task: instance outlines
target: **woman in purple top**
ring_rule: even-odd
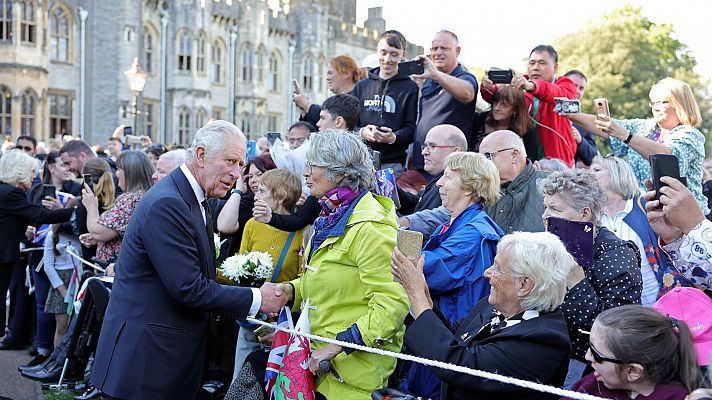
[[[637,305],[625,305],[603,311],[596,319],[591,329],[589,349],[586,354],[586,360],[590,362],[594,372],[585,376],[572,386],[572,390],[610,399],[648,399],[665,400],[684,399],[687,394],[703,384],[689,327],[684,322],[664,315],[653,309]]]

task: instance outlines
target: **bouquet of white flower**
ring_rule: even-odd
[[[214,239],[213,237],[215,248],[215,255],[216,259],[219,259],[220,254],[220,250],[222,245],[224,241],[221,241],[219,235],[214,233]]]
[[[264,281],[270,278],[273,272],[273,261],[271,255],[265,252],[260,252],[255,251],[244,254],[238,254],[227,258],[218,269],[221,274],[237,285],[248,287],[258,287],[262,285]]]

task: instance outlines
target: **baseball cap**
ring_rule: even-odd
[[[684,321],[690,329],[693,341],[697,354],[698,365],[702,366],[709,365],[710,352],[712,351],[712,299],[706,295],[703,291],[692,287],[675,287],[659,299],[653,307],[660,312],[671,317]]]

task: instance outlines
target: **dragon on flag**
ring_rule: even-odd
[[[310,355],[310,343],[308,338],[291,333],[277,378],[273,389],[274,393],[274,399],[279,400],[314,400],[314,376],[308,368],[308,364]],[[308,314],[309,306],[309,300],[307,299],[302,309],[300,317],[294,330],[298,332],[310,333],[310,327]]]
[[[272,343],[272,348],[269,353],[265,373],[265,389],[268,400],[275,400],[274,388],[288,343],[290,338],[290,334],[283,331],[277,330],[274,335]],[[280,311],[278,318],[277,325],[282,328],[289,329],[293,329],[294,325],[292,320],[290,308],[285,306]]]

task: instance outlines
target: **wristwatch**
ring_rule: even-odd
[[[241,196],[244,194],[238,189],[236,188],[231,190],[231,195],[233,194],[237,194]]]

